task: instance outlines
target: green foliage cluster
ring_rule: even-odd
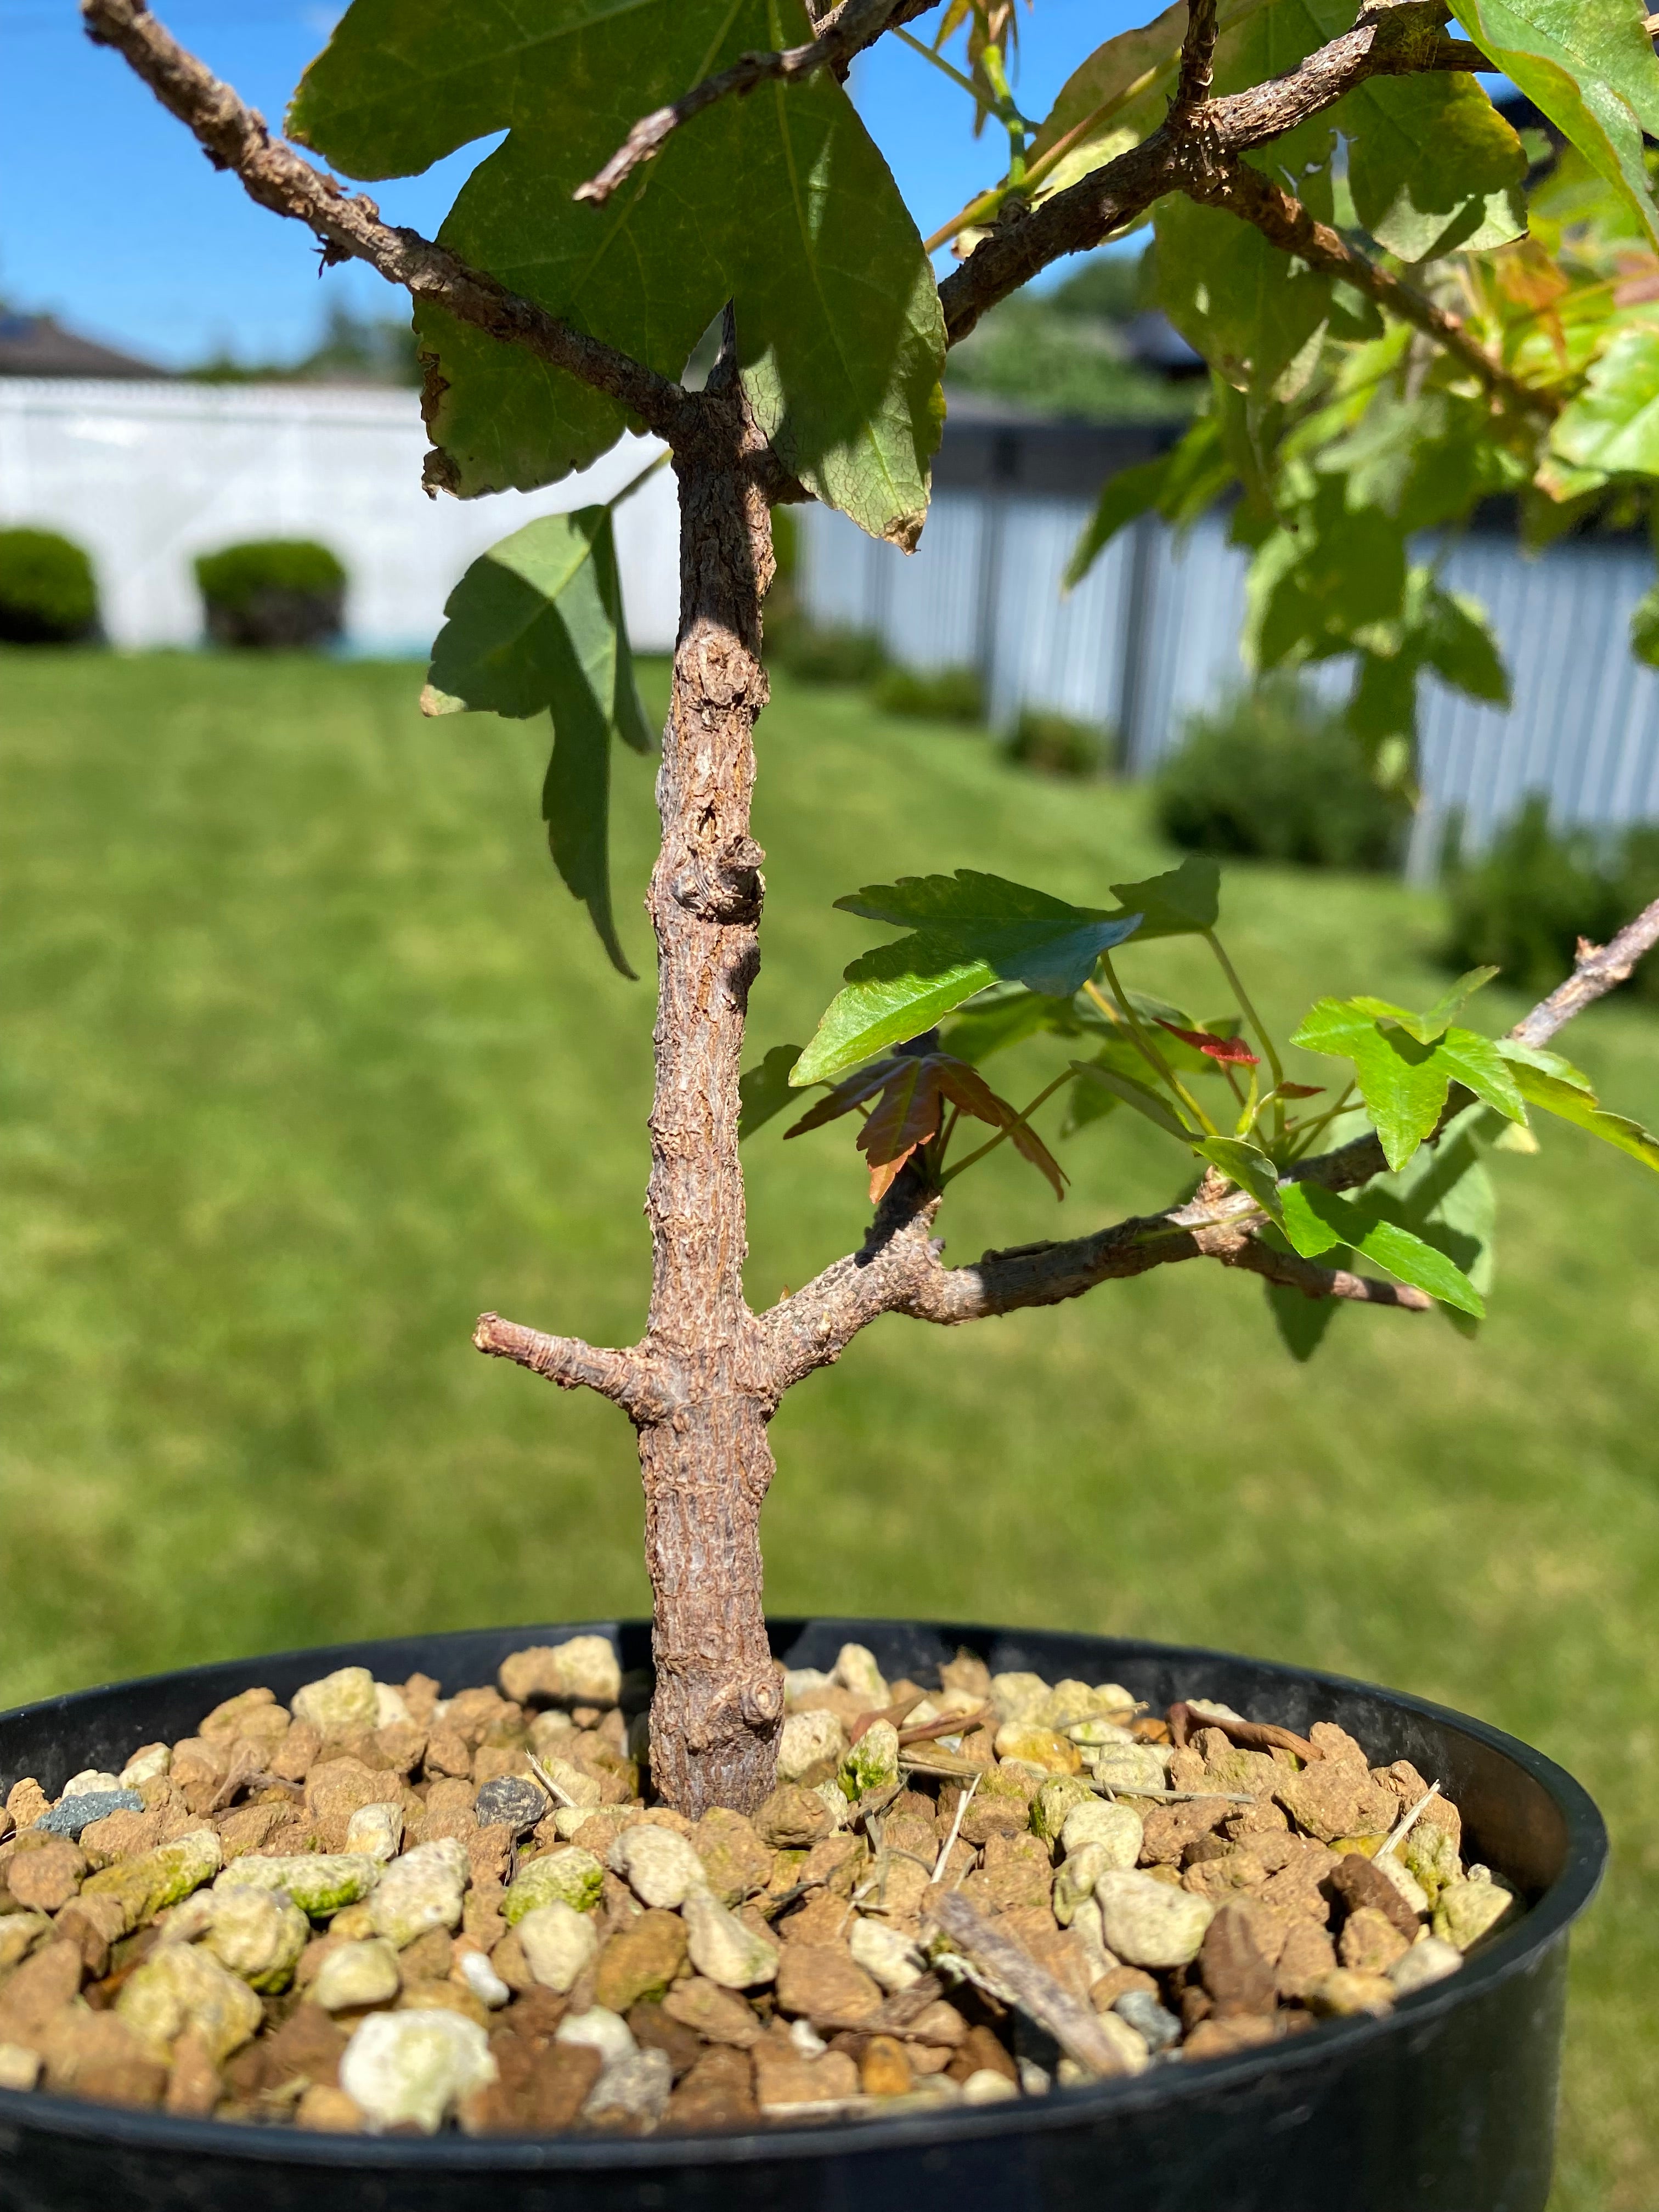
[[[0,530],[0,641],[18,644],[64,644],[81,641],[94,630],[99,612],[96,584],[90,559],[82,549],[58,533],[37,528],[20,527]]]
[[[1401,858],[1411,817],[1410,802],[1401,790],[1384,790],[1342,715],[1322,707],[1293,678],[1267,678],[1188,721],[1181,744],[1160,763],[1153,782],[1159,826],[1176,846],[1219,855],[1271,860],[1311,866],[1374,869],[1392,866]]]
[[[1017,294],[991,310],[968,338],[951,350],[949,370],[950,386],[1006,398],[1036,416],[1106,423],[1188,421],[1198,405],[1201,390],[1188,380],[1174,381],[1136,362],[1129,356],[1123,326],[1141,305],[1140,256],[1097,255],[1052,291]]]
[[[1028,706],[1022,708],[1004,741],[1003,750],[1012,763],[1051,776],[1087,778],[1102,775],[1111,763],[1114,740],[1109,732],[1052,710]]]
[[[1557,831],[1551,827],[1547,799],[1535,793],[1483,854],[1448,870],[1449,920],[1443,957],[1455,966],[1492,963],[1515,987],[1541,994],[1570,969],[1579,936],[1601,944],[1659,893],[1659,825],[1638,825],[1620,832]],[[1647,998],[1659,998],[1659,973],[1643,963],[1626,988]]]
[[[969,666],[947,667],[929,671],[890,666],[876,678],[873,690],[874,702],[886,714],[970,724],[979,723],[984,716],[983,681],[978,671]]]
[[[197,558],[193,566],[198,586],[207,605],[241,613],[253,605],[261,594],[273,592],[319,597],[343,592],[347,580],[344,568],[329,548],[309,539],[270,539],[240,543]]]

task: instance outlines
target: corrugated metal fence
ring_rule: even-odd
[[[993,721],[1005,726],[1024,704],[1046,708],[1113,729],[1127,772],[1143,773],[1178,741],[1185,718],[1245,679],[1239,653],[1247,556],[1227,544],[1224,523],[1209,517],[1182,540],[1151,519],[1120,536],[1074,593],[1062,595],[1060,576],[1092,502],[980,489],[940,490],[917,553],[908,559],[864,537],[842,517],[817,507],[804,515],[802,595],[817,623],[877,633],[895,660],[921,669],[975,664],[982,672]],[[1449,549],[1443,580],[1486,606],[1510,672],[1514,705],[1505,712],[1426,680],[1419,719],[1424,803],[1413,845],[1413,872],[1431,872],[1452,814],[1463,817],[1466,849],[1479,848],[1533,791],[1547,793],[1557,823],[1608,825],[1659,818],[1659,674],[1633,661],[1627,641],[1630,610],[1653,580],[1652,559],[1640,545],[1564,544],[1532,560],[1503,538],[1471,536]],[[1346,681],[1335,666],[1319,674],[1322,688]]]

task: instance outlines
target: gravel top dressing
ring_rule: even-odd
[[[930,1684],[884,1680],[869,1650],[848,1643],[831,1671],[789,1674],[775,1790],[750,1816],[715,1809],[695,1824],[640,1792],[645,1723],[607,1639],[586,1635],[509,1656],[493,1686],[450,1694],[423,1674],[393,1686],[350,1667],[299,1690],[289,1708],[256,1686],[205,1715],[195,1736],[137,1748],[122,1771],[76,1774],[54,1803],[30,1778],[13,1784],[0,1814],[0,2087],[317,2131],[526,2133],[792,2124],[994,2101],[1271,2044],[1346,2014],[1376,2013],[1461,1967],[1465,1954],[1523,1909],[1501,1875],[1462,1862],[1458,1809],[1406,1760],[1373,1769],[1361,1744],[1329,1723],[1302,1737],[1196,1698],[1152,1715],[1119,1686],[998,1674],[963,1651]]]

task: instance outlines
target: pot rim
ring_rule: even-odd
[[[1053,2087],[1046,2096],[897,2117],[777,2123],[744,2134],[662,2128],[646,2136],[387,2136],[335,2134],[138,2112],[50,2094],[0,2090],[0,2153],[20,2123],[34,2134],[70,2134],[159,2152],[204,2153],[227,2159],[389,2172],[641,2171],[818,2158],[1070,2129],[1087,2116],[1165,2105],[1176,2123],[1189,2097],[1205,2099],[1270,2072],[1286,2082],[1338,2054],[1352,2062],[1369,2046],[1443,2018],[1476,1993],[1524,1975],[1593,1899],[1605,1870],[1608,1836],[1595,1801],[1568,1771],[1504,1730],[1435,1702],[1340,1674],[1206,1647],[1042,1627],[890,1617],[768,1616],[774,1650],[787,1649],[810,1627],[831,1627],[860,1641],[896,1631],[965,1642],[1026,1635],[1084,1646],[1097,1661],[1116,1654],[1182,1663],[1261,1666],[1324,1689],[1379,1698],[1479,1741],[1522,1769],[1547,1792],[1563,1820],[1565,1844],[1562,1871],[1509,1934],[1493,1938],[1455,1975],[1404,1998],[1388,2016],[1343,2018],[1281,2043],[1078,2087]],[[584,1634],[648,1636],[650,1622],[634,1617],[376,1638],[217,1661],[63,1694],[0,1712],[0,1725],[51,1714],[68,1715],[117,1689],[133,1692],[239,1668],[372,1663],[374,1652],[521,1636],[528,1642]]]

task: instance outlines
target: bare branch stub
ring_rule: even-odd
[[[507,1359],[565,1389],[587,1388],[615,1402],[637,1421],[665,1419],[670,1416],[675,1401],[655,1362],[643,1352],[592,1346],[578,1339],[556,1337],[505,1320],[492,1312],[480,1316],[472,1337],[475,1348],[489,1356]]]
[[[82,13],[90,38],[120,52],[159,100],[191,131],[216,166],[235,173],[252,198],[270,210],[305,224],[322,243],[327,258],[362,258],[388,281],[505,343],[519,345],[620,403],[672,446],[693,434],[699,410],[696,397],[612,346],[574,329],[413,230],[386,224],[371,198],[346,191],[274,137],[262,117],[177,42],[140,0],[83,0]]]
[[[726,69],[702,80],[678,100],[638,119],[615,155],[595,176],[577,187],[573,196],[578,200],[602,205],[637,167],[653,158],[675,131],[724,98],[744,96],[766,82],[798,82],[827,65],[842,77],[858,53],[874,43],[884,31],[926,12],[938,0],[841,0],[841,4],[816,18],[817,38],[794,48],[745,52]]]

